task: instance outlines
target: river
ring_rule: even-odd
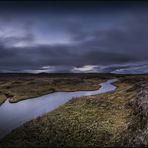
[[[42,115],[51,111],[59,107],[59,106],[64,104],[73,98],[84,96],[88,96],[93,95],[100,94],[112,91],[116,89],[115,85],[110,84],[117,81],[117,79],[113,79],[99,84],[101,87],[100,89],[92,91],[86,91],[66,92],[57,92],[42,96],[33,99],[29,99],[25,100],[15,103],[9,103],[9,102],[8,98],[0,107],[0,139],[2,138],[14,129],[18,127],[24,123],[37,117],[42,116]]]

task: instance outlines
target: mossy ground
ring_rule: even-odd
[[[36,147],[42,146],[46,147],[53,146],[75,147],[104,146],[102,147],[111,146],[123,146],[126,139],[130,138],[130,137],[136,129],[142,126],[141,119],[139,115],[135,113],[134,109],[129,105],[130,100],[136,97],[136,88],[133,89],[138,80],[134,78],[127,78],[125,81],[121,79],[118,83],[114,84],[119,87],[116,90],[116,91],[94,96],[84,97],[72,99],[71,101],[55,110],[43,116],[33,120],[16,129],[3,139],[2,140],[0,145],[4,147],[12,146],[21,147],[25,147],[29,146]]]

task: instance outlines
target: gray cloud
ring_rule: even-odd
[[[126,7],[114,11],[112,6],[108,7],[111,9],[98,10],[99,7],[92,7],[85,15],[84,11],[80,10],[79,11],[67,9],[68,13],[66,13],[62,10],[60,15],[59,11],[55,13],[56,8],[51,11],[37,8],[29,11],[29,12],[19,10],[21,14],[16,14],[16,11],[10,15],[14,16],[10,18],[8,14],[12,11],[5,13],[7,12],[1,10],[0,16],[4,16],[0,20],[0,70],[11,71],[11,70],[18,71],[30,71],[34,70],[37,71],[72,72],[74,68],[78,70],[85,65],[97,65],[99,66],[94,66],[92,70],[99,72],[119,72],[123,71],[127,68],[126,72],[132,67],[128,66],[126,68],[125,64],[130,64],[135,67],[134,63],[148,61],[148,41],[147,43],[148,35],[148,11],[146,6],[130,8]],[[47,69],[41,69],[45,65],[54,67]],[[55,40],[55,43],[50,43],[51,39]],[[120,64],[117,66],[111,66],[111,65]],[[66,40],[66,43],[59,41],[63,41]],[[22,19],[21,15],[23,16],[24,20]],[[95,8],[95,10],[91,9]]]

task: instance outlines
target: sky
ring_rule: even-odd
[[[124,73],[122,74],[148,73],[148,2],[127,2],[108,1],[104,2],[90,1],[60,1],[35,1],[26,2],[12,1],[14,2],[8,1],[6,2],[0,2],[0,72],[19,72],[38,73],[42,72],[55,73],[68,73],[66,72],[79,73],[95,72],[102,73]]]

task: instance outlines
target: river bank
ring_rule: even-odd
[[[95,90],[99,89],[98,83],[100,83],[108,79],[116,78],[116,75],[112,75],[108,76],[108,74],[103,74],[105,75],[99,74],[35,74],[0,74],[0,104],[4,103],[8,97],[11,103],[14,103],[31,98],[37,97],[48,94],[50,93],[63,91],[68,92],[86,90]]]

